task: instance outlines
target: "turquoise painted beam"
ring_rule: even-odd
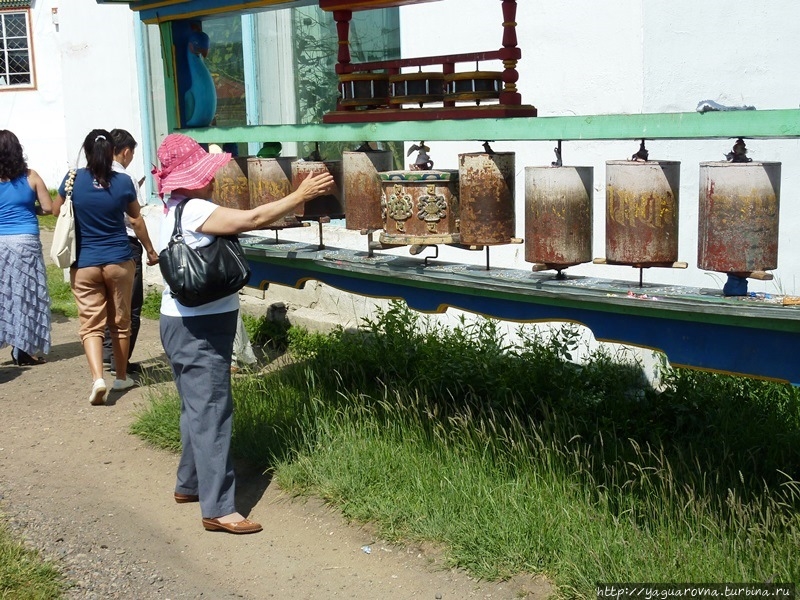
[[[773,110],[667,113],[508,118],[337,124],[277,125],[188,129],[182,131],[198,141],[206,143],[279,141],[283,142],[304,141],[308,142],[412,140],[441,141],[484,140],[502,141],[598,140],[672,139],[781,138],[800,138],[800,109],[779,109]]]

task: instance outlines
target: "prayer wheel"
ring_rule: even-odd
[[[623,264],[638,267],[671,266],[678,260],[678,221],[680,170],[680,161],[626,161],[606,161],[606,262],[613,264]]]
[[[445,76],[446,91],[444,100],[458,102],[474,102],[478,104],[482,101],[489,100],[498,100],[503,87],[502,73],[491,71],[472,71],[449,74]]]
[[[250,208],[279,200],[292,192],[291,165],[297,158],[293,157],[259,158],[253,157],[247,160],[248,165],[250,200]],[[299,225],[298,220],[292,215],[287,215],[270,225],[274,227],[286,227]]]
[[[301,182],[312,174],[329,173],[334,177],[335,190],[330,194],[314,198],[297,209],[296,216],[302,220],[315,220],[326,217],[333,219],[345,218],[345,208],[341,192],[342,186],[342,161],[295,160],[291,165],[293,189],[297,189]]]
[[[215,184],[212,193],[212,202],[229,208],[250,209],[250,196],[248,178],[248,157],[234,157],[215,173]]]
[[[342,162],[343,178],[343,185],[342,189],[346,211],[346,228],[352,230],[378,230],[383,228],[383,221],[381,209],[381,200],[382,188],[379,173],[388,171],[392,169],[393,158],[390,150],[357,150],[349,152],[343,152]]]
[[[426,103],[443,101],[445,92],[445,83],[443,73],[429,72],[418,72],[414,73],[403,73],[389,76],[390,88],[389,104],[393,105],[414,104],[421,106]]]
[[[571,266],[592,261],[593,167],[544,166],[540,167],[525,167],[525,260],[548,269],[561,270]]]
[[[428,171],[418,171],[392,171],[380,173],[382,192],[381,202],[384,232],[380,235],[380,243],[388,245],[459,243],[459,212],[457,172],[448,170]]]
[[[515,235],[515,154],[511,152],[459,153],[459,202],[461,217],[461,243],[469,245],[494,245],[511,243]]]
[[[384,73],[352,73],[339,75],[339,89],[341,98],[338,105],[342,107],[373,108],[388,105],[389,87],[389,75]]]
[[[746,273],[777,268],[781,162],[702,162],[700,169],[698,251],[698,267],[707,270],[731,273]]]

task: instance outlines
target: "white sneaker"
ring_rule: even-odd
[[[103,405],[105,402],[105,398],[107,390],[106,384],[103,378],[95,380],[89,398],[91,405]]]
[[[112,387],[112,391],[121,391],[129,389],[135,386],[136,384],[135,380],[127,376],[125,380],[115,379]]]

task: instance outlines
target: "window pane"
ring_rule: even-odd
[[[5,37],[9,38],[12,37],[27,37],[26,17],[24,13],[13,13],[5,16]]]
[[[30,71],[28,52],[24,51],[17,51],[11,52],[8,52],[8,71],[11,73],[26,73]]]
[[[216,126],[241,126],[247,124],[244,77],[244,63],[242,41],[241,16],[233,16],[203,21],[203,31],[209,36],[210,44],[206,64],[213,78],[217,93]]]
[[[324,114],[335,110],[338,93],[338,77],[335,72],[338,49],[338,39],[335,21],[331,14],[316,7],[294,8],[292,18],[295,70],[297,114],[299,123],[320,123]],[[352,63],[400,58],[399,12],[396,8],[353,12],[349,33],[349,46]],[[353,144],[329,143],[321,145],[321,155],[338,156],[344,148]],[[313,150],[313,145],[306,144],[306,152],[300,151],[304,155]]]
[[[7,46],[9,50],[14,49],[22,49],[27,50],[27,38],[13,38],[7,40]]]
[[[31,79],[29,74],[12,74],[9,76],[10,84],[13,85],[18,85],[29,84],[31,83]]]

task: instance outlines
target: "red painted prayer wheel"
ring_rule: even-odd
[[[352,230],[378,230],[383,228],[383,221],[381,209],[381,201],[382,189],[379,173],[391,170],[393,159],[391,151],[385,150],[359,151],[344,152],[342,157],[343,185],[342,189],[346,211],[346,228]]]
[[[444,170],[436,171],[392,171],[380,173],[382,190],[381,205],[383,214],[384,230],[380,237],[381,244],[393,245],[459,243],[459,209],[457,172]]]
[[[461,216],[461,243],[471,245],[494,245],[511,243],[515,235],[515,154],[511,152],[500,152],[496,153],[475,153],[459,154],[459,201]]]
[[[279,200],[292,192],[291,164],[298,159],[294,157],[260,158],[252,157],[247,160],[249,179],[250,201],[251,208]],[[272,224],[275,227],[295,226],[299,224],[294,215],[287,215]]]
[[[212,192],[212,202],[229,208],[250,209],[247,157],[234,157],[216,172],[214,188]]]
[[[547,268],[559,270],[592,260],[592,227],[593,167],[544,166],[540,167],[526,167],[525,172],[525,261],[543,265]]]
[[[614,264],[623,264],[637,267],[670,266],[678,260],[678,217],[680,174],[680,161],[606,161],[606,262]]]
[[[335,187],[333,193],[315,198],[298,208],[296,215],[299,219],[314,220],[323,217],[328,217],[332,219],[345,218],[345,208],[341,192],[342,186],[342,161],[314,161],[298,160],[292,163],[292,180],[293,190],[297,188],[304,179],[313,174],[328,173],[333,175]]]
[[[777,266],[781,167],[780,162],[755,162],[745,163],[723,162],[705,162],[700,164],[698,251],[698,267],[712,271],[741,273],[773,269]]]

